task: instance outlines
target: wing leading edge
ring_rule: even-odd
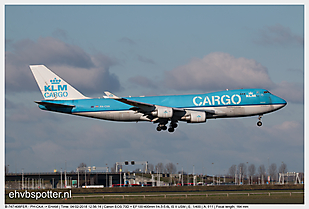
[[[140,109],[142,113],[143,112],[150,112],[154,110],[155,110],[155,105],[131,100],[124,98],[119,97],[107,91],[103,92],[108,96],[104,96],[104,98],[108,98],[116,100],[121,102],[135,107],[134,110],[136,110]]]
[[[120,97],[117,96],[107,91],[103,92],[108,96],[104,96],[104,98],[108,98],[116,100],[121,102],[135,107],[136,108],[132,108],[135,110],[139,109],[141,112],[145,112],[154,111],[159,108],[172,108],[173,110],[174,111],[183,112],[186,110],[183,108],[178,108],[163,106],[146,103],[141,102],[124,98]]]

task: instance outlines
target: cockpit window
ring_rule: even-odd
[[[267,93],[271,93],[268,91],[264,91],[265,95]]]

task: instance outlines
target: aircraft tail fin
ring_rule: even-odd
[[[88,97],[86,97],[69,84],[61,78],[46,67],[47,66],[41,65],[30,65],[30,68],[36,81],[43,96],[45,100],[64,100],[81,99],[85,99]]]

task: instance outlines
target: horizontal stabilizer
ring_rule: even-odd
[[[74,105],[69,105],[56,103],[43,101],[36,101],[34,102],[40,105],[49,106],[59,107],[63,107],[72,108],[76,106]]]

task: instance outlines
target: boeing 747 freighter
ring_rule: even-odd
[[[86,97],[53,72],[43,65],[31,65],[30,67],[36,81],[42,93],[44,100],[36,101],[40,109],[106,120],[119,121],[146,121],[158,124],[157,131],[166,130],[170,132],[174,132],[178,122],[183,121],[189,123],[205,123],[207,119],[224,118],[254,116],[258,116],[257,126],[263,125],[261,119],[264,114],[270,113],[278,110],[284,107],[287,103],[285,100],[272,94],[267,89],[243,89],[219,91],[210,93],[200,94],[157,96],[123,97],[119,97],[107,91],[103,92],[107,95],[100,98],[92,98]]]

